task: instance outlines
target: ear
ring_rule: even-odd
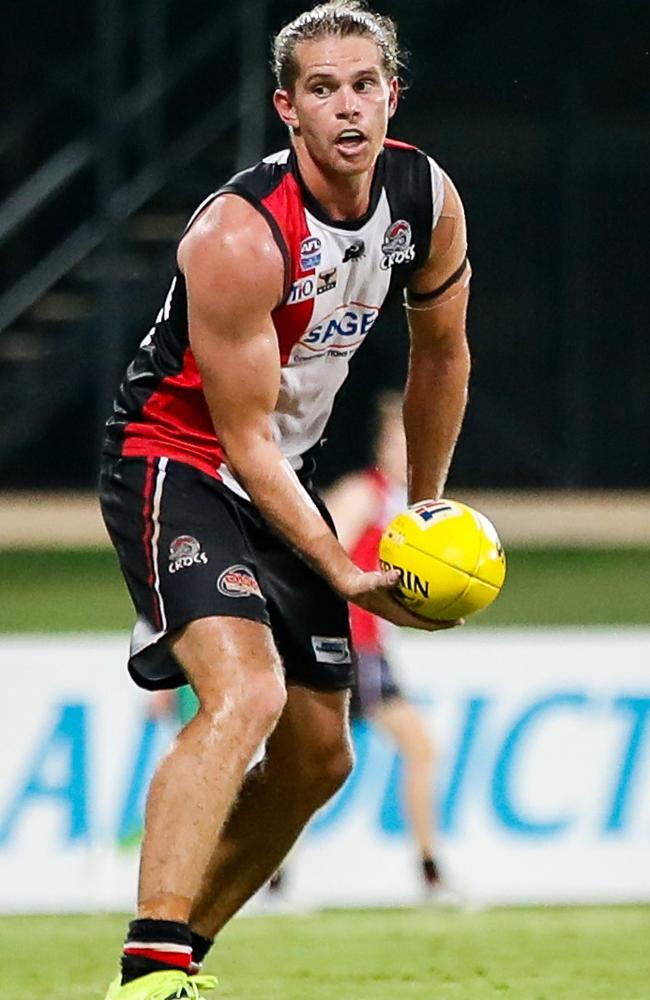
[[[392,118],[396,112],[399,101],[400,93],[399,81],[397,77],[393,77],[389,83],[389,96],[388,117]]]
[[[273,102],[275,109],[283,123],[289,128],[294,130],[298,128],[298,117],[289,91],[277,88],[273,95]]]

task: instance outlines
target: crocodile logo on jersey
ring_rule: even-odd
[[[300,249],[300,264],[303,271],[309,270],[318,266],[321,262],[321,241],[318,237],[310,236],[302,241]]]
[[[182,535],[177,537],[171,542],[169,552],[169,572],[173,574],[192,565],[205,564],[209,561],[206,554],[202,552],[200,542],[192,536],[186,535]]]
[[[343,263],[352,262],[360,259],[365,256],[365,244],[363,240],[357,240],[349,245],[346,249],[343,258]]]
[[[292,352],[292,360],[299,362],[311,360],[316,357],[326,355],[330,357],[346,357],[354,353],[374,324],[379,314],[379,308],[355,303],[350,303],[341,306],[319,323],[307,331],[295,346]]]
[[[390,224],[385,233],[382,248],[383,257],[380,265],[383,270],[387,270],[396,265],[403,264],[414,260],[415,254],[415,248],[412,242],[412,232],[410,224],[405,220],[398,220]]]
[[[229,567],[220,574],[217,583],[217,588],[223,595],[236,598],[253,596],[262,598],[262,594],[258,583],[250,569],[242,564]]]

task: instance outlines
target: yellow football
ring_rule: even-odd
[[[391,521],[380,540],[379,556],[382,569],[399,569],[400,575],[397,590],[398,600],[418,615],[434,620],[453,620],[467,616],[490,605],[499,594],[505,578],[506,562],[503,548],[495,528],[488,518],[469,506],[454,500],[423,500],[410,506]]]

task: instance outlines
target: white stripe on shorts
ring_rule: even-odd
[[[185,954],[192,954],[192,947],[186,945],[171,943],[127,941],[123,944],[125,948],[141,950],[155,950],[161,952],[167,952]]]
[[[168,458],[160,458],[158,462],[152,511],[153,530],[151,543],[154,574],[154,588],[158,598],[161,621],[161,627],[164,633],[167,629],[167,620],[160,585],[159,562],[159,553],[158,544],[160,532],[160,526],[159,519],[164,481],[168,462]]]

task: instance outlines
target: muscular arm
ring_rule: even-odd
[[[404,405],[404,421],[407,440],[409,502],[442,495],[455,445],[459,434],[466,404],[470,361],[465,329],[470,273],[469,262],[463,267],[467,251],[466,225],[462,203],[451,181],[445,176],[442,214],[432,234],[430,257],[427,264],[417,272],[407,293],[407,313],[410,335],[410,358]],[[433,298],[422,298],[428,293],[437,292]]]
[[[341,595],[399,624],[418,625],[419,620],[395,601],[385,589],[394,583],[394,574],[364,573],[350,561],[282,454],[274,438],[272,418],[279,392],[281,369],[277,337],[270,315],[283,296],[283,261],[264,218],[237,196],[222,196],[210,205],[182,240],[177,258],[187,284],[190,343],[201,375],[205,397],[216,430],[232,468],[267,521],[292,544]]]

